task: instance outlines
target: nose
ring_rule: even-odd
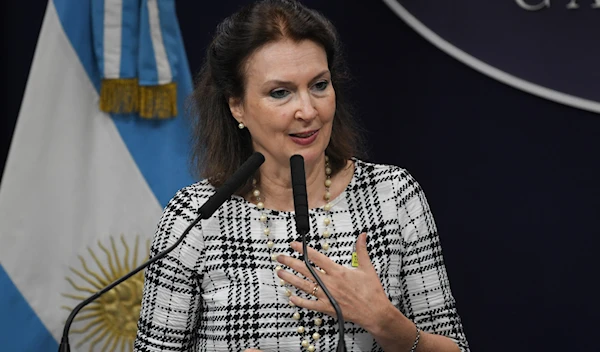
[[[318,113],[317,109],[315,107],[315,103],[313,99],[309,93],[304,92],[297,95],[298,97],[298,104],[297,109],[294,116],[296,119],[300,119],[310,121],[317,117]]]

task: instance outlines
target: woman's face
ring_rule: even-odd
[[[245,125],[251,135],[254,150],[263,153],[268,161],[289,166],[289,158],[296,153],[302,155],[308,165],[321,160],[329,143],[336,106],[334,89],[332,85],[326,54],[322,47],[314,42],[307,40],[296,42],[289,40],[282,40],[266,44],[247,58],[245,70],[245,96],[241,99],[229,99],[229,105],[233,116]]]

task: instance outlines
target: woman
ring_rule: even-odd
[[[152,246],[153,256],[173,243],[197,214],[197,210],[253,151],[261,152],[267,159],[253,179],[208,220],[202,221],[170,255],[147,269],[135,351],[240,351],[248,349],[267,351],[335,351],[338,329],[333,308],[300,259],[301,246],[295,230],[289,160],[294,153],[304,156],[310,213],[309,258],[321,271],[321,278],[344,312],[346,346],[349,351],[465,351],[469,349],[449,286],[435,224],[421,188],[405,169],[373,164],[358,159],[360,139],[341,92],[346,74],[335,29],[326,18],[294,1],[276,0],[254,3],[223,21],[207,51],[194,96],[198,111],[196,156],[205,180],[180,190],[165,209]]]

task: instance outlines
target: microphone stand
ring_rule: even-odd
[[[82,308],[113,288],[156,261],[160,259],[170,252],[182,242],[194,226],[201,220],[209,218],[243,183],[247,181],[252,174],[257,171],[260,166],[266,160],[260,152],[256,152],[251,155],[229,179],[202,205],[198,211],[198,215],[194,221],[185,229],[177,241],[172,245],[136,268],[132,271],[94,294],[83,301],[74,308],[70,314],[65,324],[58,352],[70,352],[70,348],[68,336],[71,325],[76,315]]]
[[[306,235],[309,231],[308,210],[308,203],[306,185],[306,178],[304,164],[304,158],[300,155],[293,155],[290,159],[290,163],[293,195],[296,218],[296,226],[298,233],[302,236],[303,258],[305,265],[317,282],[320,287],[328,298],[336,313],[338,324],[338,344],[336,350],[338,352],[346,352],[344,336],[344,320],[342,312],[337,302],[331,294],[311,264],[308,258],[308,248]]]
[[[184,231],[180,237],[175,243],[152,258],[139,266],[124,276],[115,281],[78,304],[71,312],[66,322],[58,352],[70,352],[70,348],[68,336],[70,328],[75,317],[81,309],[102,295],[145,268],[156,261],[162,258],[180,244],[192,228],[204,217],[200,214]]]
[[[327,297],[335,310],[338,322],[338,344],[336,350],[338,352],[346,352],[346,349],[344,337],[345,330],[344,329],[344,320],[342,312],[337,302],[330,293],[321,279],[317,274],[310,262],[308,258],[308,254],[306,236],[306,232],[302,231],[305,232],[301,234],[302,238],[303,257],[305,265],[317,282],[320,287]]]

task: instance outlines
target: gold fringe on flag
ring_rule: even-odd
[[[128,79],[104,79],[101,84],[100,99],[100,110],[109,113],[115,113],[124,114],[138,112],[139,97],[138,80],[137,78],[132,78]]]
[[[144,86],[139,86],[139,115],[144,118],[159,118],[161,119],[175,117],[177,114],[177,90],[175,81],[164,85]]]

